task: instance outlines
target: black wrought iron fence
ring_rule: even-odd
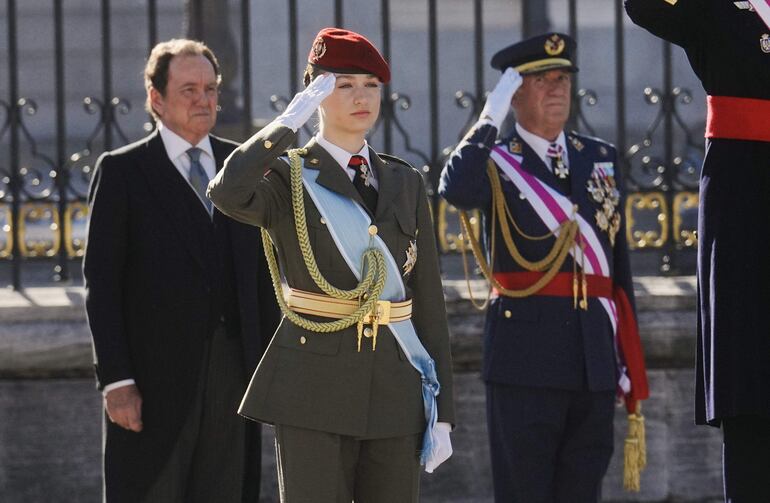
[[[286,55],[287,78],[268,74],[271,111],[280,110],[297,90],[304,53],[299,36],[308,4],[318,5],[317,0],[286,0],[285,10],[273,9],[276,3],[244,0],[225,2],[190,0],[183,5],[161,1],[162,12],[178,11],[185,20],[170,32],[161,34],[158,0],[135,1],[130,7],[143,26],[127,27],[124,19],[115,19],[115,7],[127,5],[109,0],[86,2],[100,29],[91,50],[100,57],[89,66],[99,77],[82,88],[72,89],[65,70],[71,58],[65,42],[65,27],[78,29],[77,13],[66,21],[63,0],[35,1],[36,9],[50,9],[51,30],[32,34],[53,68],[49,86],[30,92],[18,81],[25,68],[40,62],[20,61],[20,40],[30,40],[30,33],[19,34],[19,1],[6,0],[3,22],[7,43],[0,66],[7,72],[6,98],[0,97],[0,266],[10,269],[8,282],[16,289],[23,288],[22,270],[29,261],[50,264],[53,279],[66,280],[79,274],[77,262],[84,252],[87,217],[86,196],[93,165],[100,152],[126,144],[148,118],[137,111],[142,107],[115,93],[115,78],[126,79],[126,70],[114,66],[119,49],[114,44],[116,24],[124,34],[146,32],[142,58],[162,35],[202,38],[216,49],[224,33],[237,52],[230,86],[223,89],[222,101],[234,104],[228,114],[230,136],[245,137],[258,125],[263,103],[255,102],[255,78],[265,78],[253,64],[255,58],[273,58],[278,46]],[[629,198],[625,209],[630,247],[640,254],[647,254],[661,273],[687,272],[697,238],[695,232],[698,174],[702,153],[703,103],[695,102],[691,119],[681,109],[693,101],[692,91],[675,85],[672,47],[649,37],[645,40],[660,57],[649,70],[650,84],[625,81],[630,62],[625,40],[628,32],[621,3],[592,0],[551,0],[550,7],[563,13],[561,27],[580,41],[584,32],[601,39],[601,54],[581,54],[579,58],[604,58],[605,72],[581,75],[575,90],[573,126],[590,134],[597,130],[620,149]],[[414,57],[426,61],[419,102],[403,90],[408,77],[395,72],[393,81],[384,88],[381,118],[373,134],[382,150],[403,156],[422,169],[433,189],[446,156],[482,108],[489,78],[485,78],[489,54],[499,47],[489,47],[490,24],[510,42],[533,33],[529,21],[534,2],[495,0],[456,2],[389,0],[371,1],[335,0],[324,7],[328,18],[313,21],[316,29],[331,23],[339,26],[375,19],[379,33],[369,34],[396,68]],[[457,18],[472,47],[454,64],[462,66],[462,75],[455,82],[443,79],[441,62],[447,48],[439,42],[447,15]],[[434,198],[437,234],[443,253],[457,251],[457,223],[451,207]],[[393,37],[403,35],[399,23],[392,20],[393,11],[407,5],[421,7],[424,21],[411,20],[410,34],[419,43],[393,55]],[[216,33],[206,30],[213,11],[234,21]],[[577,22],[601,9],[609,21],[597,29]],[[265,7],[270,7],[270,28],[255,30],[252,26]],[[628,102],[638,103],[642,100],[656,111],[628,115]],[[83,116],[93,119],[87,134],[73,134],[73,120],[83,123]],[[601,100],[614,100],[613,112],[596,113]],[[81,95],[82,107],[79,111],[67,106],[73,93]],[[37,102],[43,100],[52,104],[42,118]],[[459,108],[466,119],[446,121],[448,114],[456,119]],[[48,124],[34,133],[28,124]],[[462,13],[446,12],[465,4]],[[591,90],[600,83],[604,91]]]

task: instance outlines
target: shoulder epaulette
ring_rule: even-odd
[[[615,145],[610,142],[601,138],[587,135],[579,133],[573,130],[568,132],[568,136],[572,136],[580,139],[580,140],[593,142],[601,144],[611,148],[615,149]]]
[[[408,168],[415,169],[409,162],[396,156],[388,154],[378,153],[377,154],[380,158],[386,161],[394,162],[397,164],[401,164]]]

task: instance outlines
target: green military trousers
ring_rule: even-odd
[[[409,503],[418,501],[420,468],[419,457],[423,434],[380,439],[364,439],[283,425],[275,425],[276,454],[279,490],[282,503],[382,503]]]

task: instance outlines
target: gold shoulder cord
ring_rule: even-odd
[[[306,155],[306,149],[293,149],[288,152],[290,168],[290,179],[292,203],[298,240],[303,259],[310,275],[318,287],[329,296],[338,299],[364,299],[359,308],[346,317],[328,322],[317,322],[303,317],[291,310],[284,298],[281,284],[279,267],[271,239],[267,230],[262,227],[261,232],[263,245],[276,297],[281,310],[290,321],[304,329],[315,332],[328,333],[344,329],[359,323],[359,333],[362,329],[362,323],[367,314],[376,310],[376,306],[385,286],[386,274],[385,260],[381,251],[373,246],[364,251],[361,259],[365,276],[353,290],[342,290],[335,287],[326,280],[318,268],[309,239],[304,205],[300,155]]]
[[[516,223],[505,201],[496,166],[490,159],[487,164],[487,175],[490,181],[492,193],[491,238],[490,243],[491,261],[493,265],[496,236],[496,226],[499,222],[502,235],[508,251],[516,263],[528,271],[540,272],[545,271],[544,275],[532,285],[520,290],[505,289],[494,277],[492,268],[485,258],[478,241],[474,235],[468,215],[465,211],[459,211],[463,234],[466,236],[484,277],[491,286],[505,296],[519,298],[530,296],[548,284],[559,271],[572,247],[576,245],[579,229],[578,223],[573,219],[560,224],[554,245],[544,259],[533,262],[523,257],[513,241],[510,229],[511,225],[521,237],[532,241],[545,239],[555,235],[557,231],[552,231],[540,236],[531,236],[523,232]],[[466,281],[469,277],[464,246],[461,246]],[[480,306],[474,302],[475,307],[482,309],[486,307],[487,302]],[[577,297],[577,282],[574,286],[576,299]]]

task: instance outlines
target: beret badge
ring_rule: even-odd
[[[314,61],[318,61],[325,55],[326,51],[326,45],[324,41],[323,37],[319,36],[314,42],[312,47],[313,57]]]

